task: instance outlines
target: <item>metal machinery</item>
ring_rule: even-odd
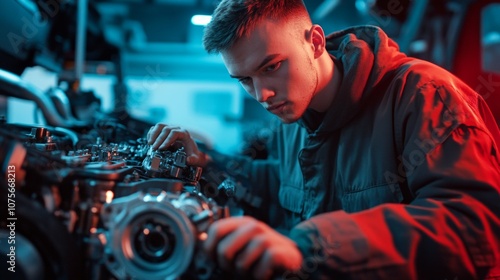
[[[46,125],[36,126],[9,123],[5,118],[0,119],[0,193],[0,260],[16,272],[0,271],[0,279],[217,279],[221,277],[216,264],[200,250],[200,244],[207,237],[206,230],[210,224],[229,215],[229,203],[258,207],[260,201],[249,193],[243,185],[217,168],[203,169],[186,164],[186,154],[181,146],[162,151],[154,151],[146,144],[145,133],[151,124],[132,119],[119,101],[111,114],[97,113],[85,116],[78,114],[78,110],[92,104],[96,99],[92,93],[80,91],[79,85],[83,59],[107,61],[113,63],[117,79],[115,100],[125,100],[125,92],[120,71],[120,50],[106,41],[98,25],[98,15],[86,1],[38,1],[10,0],[0,2],[1,25],[7,39],[0,42],[0,98],[13,97],[33,101],[44,117]],[[59,82],[68,84],[67,88],[55,87],[45,93],[22,80],[19,76],[27,66],[40,65],[60,73]]]
[[[152,151],[141,137],[118,143],[105,143],[100,136],[93,139],[88,135],[103,135],[99,128],[82,136],[68,129],[1,124],[0,131],[2,173],[5,177],[1,191],[2,202],[0,207],[2,215],[0,241],[8,243],[11,230],[9,223],[15,224],[14,244],[16,257],[16,276],[25,279],[216,279],[219,272],[214,263],[198,248],[206,236],[207,227],[213,222],[229,215],[227,201],[239,197],[238,201],[254,202],[253,198],[231,178],[222,172],[210,174],[211,181],[206,180],[200,167],[186,165],[186,155],[182,148],[163,151]],[[6,246],[0,250],[3,263],[9,262],[9,250]]]

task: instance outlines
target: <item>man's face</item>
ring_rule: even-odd
[[[247,92],[259,102],[269,111],[277,116],[285,123],[295,122],[300,118],[308,107],[315,94],[318,78],[316,69],[313,65],[314,57],[314,52],[311,44],[306,41],[306,28],[298,32],[296,25],[265,20],[257,25],[248,37],[241,38],[229,50],[222,52],[222,58],[231,77],[237,78]]]

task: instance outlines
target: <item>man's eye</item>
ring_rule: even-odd
[[[239,82],[242,84],[246,84],[245,85],[250,83],[251,79],[250,77],[245,77],[240,79],[239,78]]]
[[[282,62],[280,61],[274,64],[272,64],[266,67],[265,70],[266,73],[273,72],[277,70],[278,70],[281,65]]]

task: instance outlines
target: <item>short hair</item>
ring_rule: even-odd
[[[258,22],[264,19],[281,20],[293,17],[306,17],[310,22],[310,18],[303,0],[222,0],[218,5],[213,14],[212,19],[205,29],[203,37],[203,43],[205,50],[209,53],[219,53],[228,49],[239,39],[249,34]]]

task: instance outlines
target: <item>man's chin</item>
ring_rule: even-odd
[[[298,121],[301,118],[298,116],[294,116],[286,115],[284,116],[277,116],[282,122],[286,124],[290,124]]]

